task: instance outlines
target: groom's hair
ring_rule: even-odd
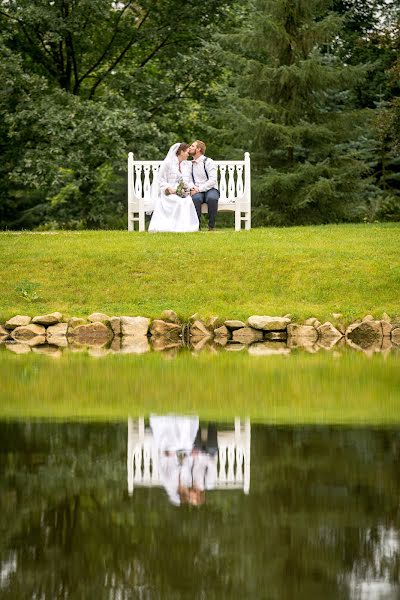
[[[196,144],[199,149],[201,153],[202,154],[204,155],[206,150],[206,146],[204,142],[199,140],[197,140],[193,143]]]

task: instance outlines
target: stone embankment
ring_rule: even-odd
[[[109,316],[100,312],[91,314],[87,319],[74,317],[65,322],[60,312],[37,316],[16,315],[0,326],[0,341],[5,343],[9,349],[17,353],[24,353],[34,349],[51,354],[55,349],[69,347],[73,349],[91,347],[119,352],[143,353],[149,350],[168,350],[186,345],[198,350],[211,345],[224,347],[228,350],[236,351],[248,348],[249,353],[255,355],[286,354],[296,347],[312,352],[345,344],[355,349],[370,353],[389,350],[400,346],[400,320],[392,319],[385,313],[378,321],[371,314],[346,326],[341,314],[333,313],[333,323],[329,321],[322,323],[315,318],[309,318],[303,324],[293,322],[289,314],[283,317],[255,315],[249,317],[246,322],[238,320],[222,320],[216,316],[203,321],[196,313],[184,324],[173,310],[165,310],[158,320],[137,316]]]

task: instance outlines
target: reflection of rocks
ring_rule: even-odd
[[[74,337],[77,342],[82,344],[101,345],[111,340],[113,336],[112,331],[103,323],[96,322],[85,325],[79,325],[68,332],[69,336]]]
[[[161,352],[175,348],[182,349],[182,341],[172,341],[164,337],[156,337],[151,339],[151,345],[154,350],[158,352],[162,351]]]
[[[70,338],[69,341],[68,346],[68,350],[75,353],[78,352],[86,352],[88,347],[86,344],[82,344],[77,341],[73,338]]]
[[[385,337],[382,339],[382,343],[380,348],[380,352],[386,354],[390,353],[393,347],[392,341],[391,341],[390,337]]]
[[[248,318],[248,325],[256,329],[267,331],[279,331],[286,330],[290,323],[290,319],[286,317],[278,317],[264,316],[254,315]]]
[[[45,328],[43,326],[39,325],[32,324],[28,324],[28,325],[16,327],[12,332],[11,337],[17,341],[21,341],[25,342],[35,337],[40,336],[45,336],[46,332]]]
[[[294,323],[288,325],[287,330],[289,339],[293,345],[305,345],[306,341],[308,344],[316,342],[318,338],[318,332],[313,325],[301,325]]]
[[[0,326],[0,340],[4,341],[6,339],[10,336],[10,331],[6,329],[6,328],[1,325]]]
[[[286,341],[287,339],[287,332],[286,330],[284,331],[278,331],[266,332],[264,336],[265,340],[272,341]]]
[[[321,347],[318,344],[315,338],[299,337],[288,337],[287,344],[290,349],[300,349],[307,352],[314,353],[319,351]]]
[[[43,335],[38,335],[24,341],[24,343],[25,343],[32,347],[42,345],[46,343],[46,337]]]
[[[38,316],[37,316],[32,319],[32,323],[36,324],[40,324],[45,326],[49,326],[54,325],[58,323],[62,320],[62,314],[59,312],[54,312],[46,315]]]
[[[121,335],[121,321],[119,317],[112,316],[110,320],[110,325],[113,331],[115,337]]]
[[[135,335],[133,336],[123,336],[121,339],[121,353],[127,353],[140,354],[145,353],[150,351],[150,345],[147,336],[141,336]]]
[[[396,345],[396,346],[400,346],[400,326],[396,326],[391,332],[391,339],[392,343]]]
[[[48,343],[54,346],[63,347],[67,347],[68,343],[66,336],[68,328],[68,323],[58,323],[58,324],[48,327],[46,332],[47,338]]]
[[[232,339],[233,341],[249,345],[255,342],[263,340],[263,332],[260,330],[254,329],[250,327],[245,327],[238,329],[234,330],[232,334]]]
[[[270,342],[266,341],[268,342],[255,343],[248,347],[248,351],[250,355],[257,356],[287,355],[290,354],[290,350],[284,342]]]
[[[331,323],[328,321],[323,324],[317,327],[318,335],[318,345],[325,349],[331,349],[342,337],[342,333]]]
[[[342,339],[342,335],[340,338],[330,337],[322,337],[318,339],[317,344],[320,348],[327,350],[331,350],[332,348],[338,344],[338,342]]]
[[[6,348],[16,354],[24,354],[32,351],[29,345],[21,343],[6,343]]]
[[[154,320],[151,324],[150,328],[150,332],[152,336],[157,337],[163,336],[169,339],[178,339],[182,331],[182,326],[178,324],[161,320]]]
[[[90,346],[88,349],[88,354],[93,357],[96,358],[101,358],[109,354],[110,350],[107,348],[103,346]]]
[[[50,356],[53,358],[59,358],[62,356],[62,352],[60,348],[56,347],[58,346],[44,344],[36,347],[32,347],[32,351],[39,354]]]
[[[47,336],[47,343],[53,345],[51,346],[56,346],[60,348],[64,348],[68,347],[68,338],[65,336],[59,335],[61,336]]]
[[[209,350],[211,347],[212,341],[211,337],[192,337],[191,340],[191,345],[192,349],[196,352],[204,351],[205,349]]]
[[[384,337],[388,337],[390,338],[392,328],[392,324],[382,320],[380,322],[382,329],[382,334]]]
[[[376,352],[380,352],[382,345],[382,338],[373,339],[363,338],[357,338],[359,343],[354,342],[350,337],[346,337],[346,342],[349,347],[355,350],[362,351],[369,355],[371,355]]]
[[[124,336],[135,336],[142,337],[147,335],[150,322],[149,318],[139,316],[135,317],[125,316],[120,317],[121,327],[121,334]]]
[[[127,351],[138,353],[150,351],[149,340],[156,351],[176,351],[182,346],[182,339],[198,352],[203,348],[210,348],[211,341],[229,351],[240,351],[247,345],[272,342],[272,346],[262,346],[275,354],[279,347],[276,342],[287,342],[284,349],[299,348],[309,352],[315,352],[322,348],[328,350],[345,343],[352,348],[370,353],[381,351],[387,353],[394,347],[400,347],[400,324],[384,313],[381,320],[375,320],[372,315],[368,315],[346,327],[342,315],[337,313],[331,315],[335,320],[322,323],[311,316],[302,324],[291,322],[291,316],[277,317],[252,315],[246,323],[237,319],[226,320],[224,325],[217,315],[202,320],[198,314],[192,316],[187,324],[182,324],[174,310],[165,310],[160,319],[151,320],[145,317],[116,316],[110,317],[104,313],[94,313],[87,319],[73,317],[66,323],[60,322],[62,315],[56,312],[34,317],[18,315],[8,320],[5,327],[0,324],[0,342],[6,342],[8,338],[34,346],[46,343],[54,347],[64,348],[70,344],[72,350],[103,347],[111,345],[109,352]],[[254,346],[251,354],[261,351],[262,347]],[[120,336],[129,339],[122,342]],[[138,341],[132,342],[136,336]]]
[[[27,316],[17,315],[7,321],[6,320],[5,327],[7,329],[12,330],[18,327],[28,325],[31,321],[31,317]]]
[[[230,338],[230,333],[228,329],[225,325],[222,325],[214,330],[214,334],[215,340],[228,339]]]
[[[246,347],[244,344],[238,343],[229,342],[225,347],[226,352],[227,351],[236,352],[242,351],[246,349]]]
[[[110,346],[110,350],[112,353],[116,353],[120,352],[121,348],[121,337],[116,335],[113,339]]]

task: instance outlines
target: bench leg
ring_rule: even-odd
[[[239,207],[235,208],[235,231],[240,231],[241,229],[241,212],[239,208],[237,208]]]
[[[141,232],[145,231],[145,215],[144,211],[140,211],[139,214],[138,221],[139,219],[139,231]]]
[[[144,231],[145,227],[144,226],[144,221],[141,230],[141,226],[140,217],[139,213],[132,211],[132,212],[128,214],[128,230],[129,232],[133,232],[137,230],[142,231]],[[137,229],[135,229],[135,223],[137,223],[138,224]]]

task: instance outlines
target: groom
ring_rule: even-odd
[[[215,227],[215,221],[218,209],[219,192],[217,188],[217,170],[213,160],[205,156],[206,147],[203,141],[197,140],[189,146],[189,153],[192,157],[192,161],[189,164],[189,175],[192,177],[189,185],[193,202],[195,206],[200,224],[201,220],[201,207],[204,202],[208,205],[208,227],[209,231],[214,231]]]

